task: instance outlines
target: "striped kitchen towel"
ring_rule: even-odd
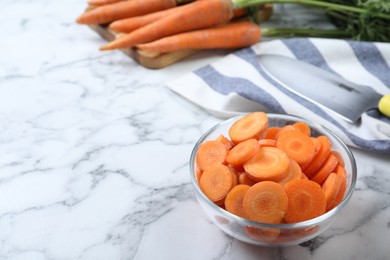
[[[257,59],[258,54],[278,54],[305,61],[321,68],[338,74],[346,79],[355,83],[372,87],[380,94],[390,94],[390,44],[382,43],[359,42],[346,40],[311,38],[292,38],[290,39],[281,39],[263,42],[228,55],[213,63],[200,68],[167,84],[170,89],[216,116],[221,118],[225,118],[248,112],[257,111],[297,115],[319,123],[333,131],[348,145],[366,150],[390,154],[390,119],[382,115],[376,110],[370,110],[363,114],[361,120],[354,124],[348,122],[327,110],[291,92],[268,77],[259,65]]]

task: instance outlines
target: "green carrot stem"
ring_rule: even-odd
[[[339,38],[346,37],[346,38],[351,36],[349,33],[343,30],[331,29],[316,29],[296,28],[262,28],[262,35],[266,37],[320,37]]]
[[[325,9],[332,10],[342,11],[346,11],[363,14],[369,14],[373,16],[385,19],[390,19],[390,14],[382,13],[370,13],[370,11],[366,9],[347,5],[337,4],[332,3],[323,1],[313,0],[231,0],[235,8],[254,6],[262,4],[273,3],[280,3],[301,4],[311,6],[321,7]]]

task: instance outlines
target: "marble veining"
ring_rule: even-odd
[[[3,0],[0,9],[0,23],[4,32],[0,46],[0,259],[20,260],[65,259],[310,259],[389,259],[390,215],[390,162],[387,156],[353,150],[358,163],[359,175],[356,191],[350,203],[330,229],[322,235],[299,246],[284,248],[260,248],[240,242],[222,233],[206,216],[195,200],[193,188],[190,183],[188,164],[191,151],[198,138],[208,129],[220,121],[168,90],[164,83],[223,56],[225,52],[201,52],[179,63],[160,70],[145,69],[119,51],[99,52],[97,48],[105,42],[87,27],[75,24],[74,20],[86,7],[85,1],[76,0],[60,1]],[[269,24],[300,23],[300,19],[283,15],[283,8]],[[327,26],[315,15],[311,21]],[[284,12],[296,9],[287,6]],[[303,12],[297,12],[299,18]]]

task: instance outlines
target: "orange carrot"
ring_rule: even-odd
[[[129,33],[135,30],[144,26],[152,23],[159,20],[164,17],[176,12],[181,9],[185,6],[178,6],[178,7],[166,9],[161,11],[153,12],[145,15],[127,18],[114,21],[110,24],[108,28],[116,32],[123,33]]]
[[[299,130],[303,133],[308,136],[311,136],[311,130],[309,126],[304,122],[297,122],[293,124],[294,127]]]
[[[287,176],[288,172],[289,172],[290,160],[286,153],[279,149],[274,147],[261,147],[257,153],[250,159],[244,163],[244,168],[247,173],[251,179],[258,181],[268,180],[277,182],[280,181]]]
[[[149,43],[141,44],[136,46],[140,51],[154,54],[157,53],[169,53],[182,50],[211,49],[215,49],[219,48],[224,49],[233,49],[245,47],[252,45],[260,41],[261,35],[260,27],[256,23],[248,21],[244,21],[242,22],[236,22],[221,26],[186,32],[166,37]]]
[[[280,234],[281,233],[280,229],[274,228],[261,228],[250,226],[245,226],[244,229],[247,235],[253,239],[260,241],[267,242],[272,242],[276,240]]]
[[[278,184],[274,182],[270,181],[262,181],[250,187],[247,191],[244,196],[243,203],[243,207],[245,215],[250,220],[259,222],[276,224],[280,222],[283,218],[287,210],[288,204],[288,200],[287,196],[282,187]]]
[[[275,139],[277,140],[282,133],[289,131],[296,131],[297,129],[291,125],[286,125],[282,127],[281,127],[277,133],[276,132]]]
[[[335,170],[336,174],[341,177],[341,182],[339,191],[335,198],[334,203],[329,206],[329,210],[335,207],[343,200],[345,193],[346,189],[347,177],[347,173],[345,169],[345,168],[340,165],[338,165]]]
[[[225,162],[226,154],[227,156],[227,151],[224,145],[220,142],[213,140],[212,140],[201,144],[197,152],[196,158],[196,162],[202,172],[204,170],[211,165],[217,163],[221,164]]]
[[[285,185],[284,190],[287,195],[288,199],[288,209],[284,217],[285,220],[289,223],[294,223],[303,221],[311,219],[319,216],[325,213],[326,205],[326,200],[324,192],[319,184],[309,180],[301,179],[297,179],[291,181]]]
[[[329,211],[335,203],[336,198],[341,186],[342,181],[342,177],[339,176],[335,173],[331,173],[326,179],[322,185],[322,189],[325,195],[326,201],[326,211]]]
[[[265,134],[265,131],[268,126],[268,119],[267,115],[263,112],[255,112],[248,114],[238,120],[233,124],[229,130],[229,135],[232,142],[236,144],[243,141],[254,138],[254,139],[258,139]]]
[[[201,175],[199,185],[204,194],[213,202],[221,202],[226,196],[230,190],[233,186],[233,176],[230,170],[227,166],[219,164],[214,164],[206,169]],[[218,205],[221,203],[217,203]]]
[[[301,179],[302,177],[302,172],[300,167],[296,161],[292,159],[290,159],[290,164],[289,171],[288,175],[285,178],[278,182],[283,187],[289,182],[294,179]]]
[[[296,130],[292,130],[290,131],[285,131],[280,134],[277,140],[276,147],[284,151],[289,157],[297,162],[300,166],[307,164],[312,160],[314,156],[315,148],[313,143],[310,137],[300,131]]]
[[[338,162],[337,158],[332,154],[330,154],[324,163],[319,170],[315,175],[315,176],[311,178],[311,180],[317,182],[318,184],[322,184],[329,175],[329,174],[333,172],[333,171],[336,167]]]
[[[233,3],[229,0],[209,0],[207,1],[196,1],[185,5],[177,12],[175,12],[152,23],[142,27],[101,47],[100,50],[110,50],[124,48],[131,48],[138,44],[150,42],[160,39],[167,36],[209,27],[228,22],[233,16]]]
[[[266,138],[258,140],[258,145],[259,143],[260,147],[276,147],[276,140],[273,139],[269,139]]]
[[[229,150],[233,147],[233,143],[227,138],[222,134],[221,135],[220,134],[216,140],[222,143],[222,145],[223,143],[225,147],[228,151]]]
[[[338,151],[332,150],[332,152],[331,152],[338,160],[338,164],[343,167],[345,166],[345,162],[342,156]]]
[[[250,159],[259,149],[260,148],[258,143],[256,139],[249,139],[239,143],[230,150],[228,152],[226,158],[226,160],[229,164],[234,165],[239,165]]]
[[[253,180],[249,177],[247,173],[243,172],[242,171],[239,175],[238,180],[240,184],[243,184],[251,186],[257,183],[257,182]]]
[[[310,163],[304,170],[304,172],[309,179],[310,179],[315,175],[331,152],[331,149],[332,145],[328,138],[325,136],[320,136],[316,138],[320,141],[321,145],[320,149],[316,155],[314,157]]]
[[[118,2],[123,1],[125,0],[89,0],[87,1],[89,5],[94,6],[99,6],[103,5],[112,4]]]
[[[147,1],[143,0],[131,0],[129,1],[122,1],[111,4],[100,6],[85,13],[84,13],[77,18],[76,22],[80,24],[106,24],[116,20],[142,15],[162,10],[174,7],[176,6],[176,0],[151,0]]]
[[[265,137],[263,138],[266,139],[274,139],[275,141],[276,137],[277,134],[281,128],[279,127],[269,127],[271,128],[267,128]]]
[[[247,191],[250,187],[251,186],[240,184],[232,188],[226,196],[225,201],[225,209],[231,213],[244,218],[245,217],[243,207],[243,202],[244,196]]]

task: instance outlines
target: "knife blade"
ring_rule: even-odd
[[[338,75],[327,71],[305,62],[284,56],[271,54],[260,54],[258,58],[259,63],[268,76],[281,85],[298,95],[318,105],[328,108],[349,122],[355,123],[365,111],[369,109],[378,107],[382,114],[390,117],[390,94],[383,96],[370,87],[362,85],[358,85],[345,79]]]

